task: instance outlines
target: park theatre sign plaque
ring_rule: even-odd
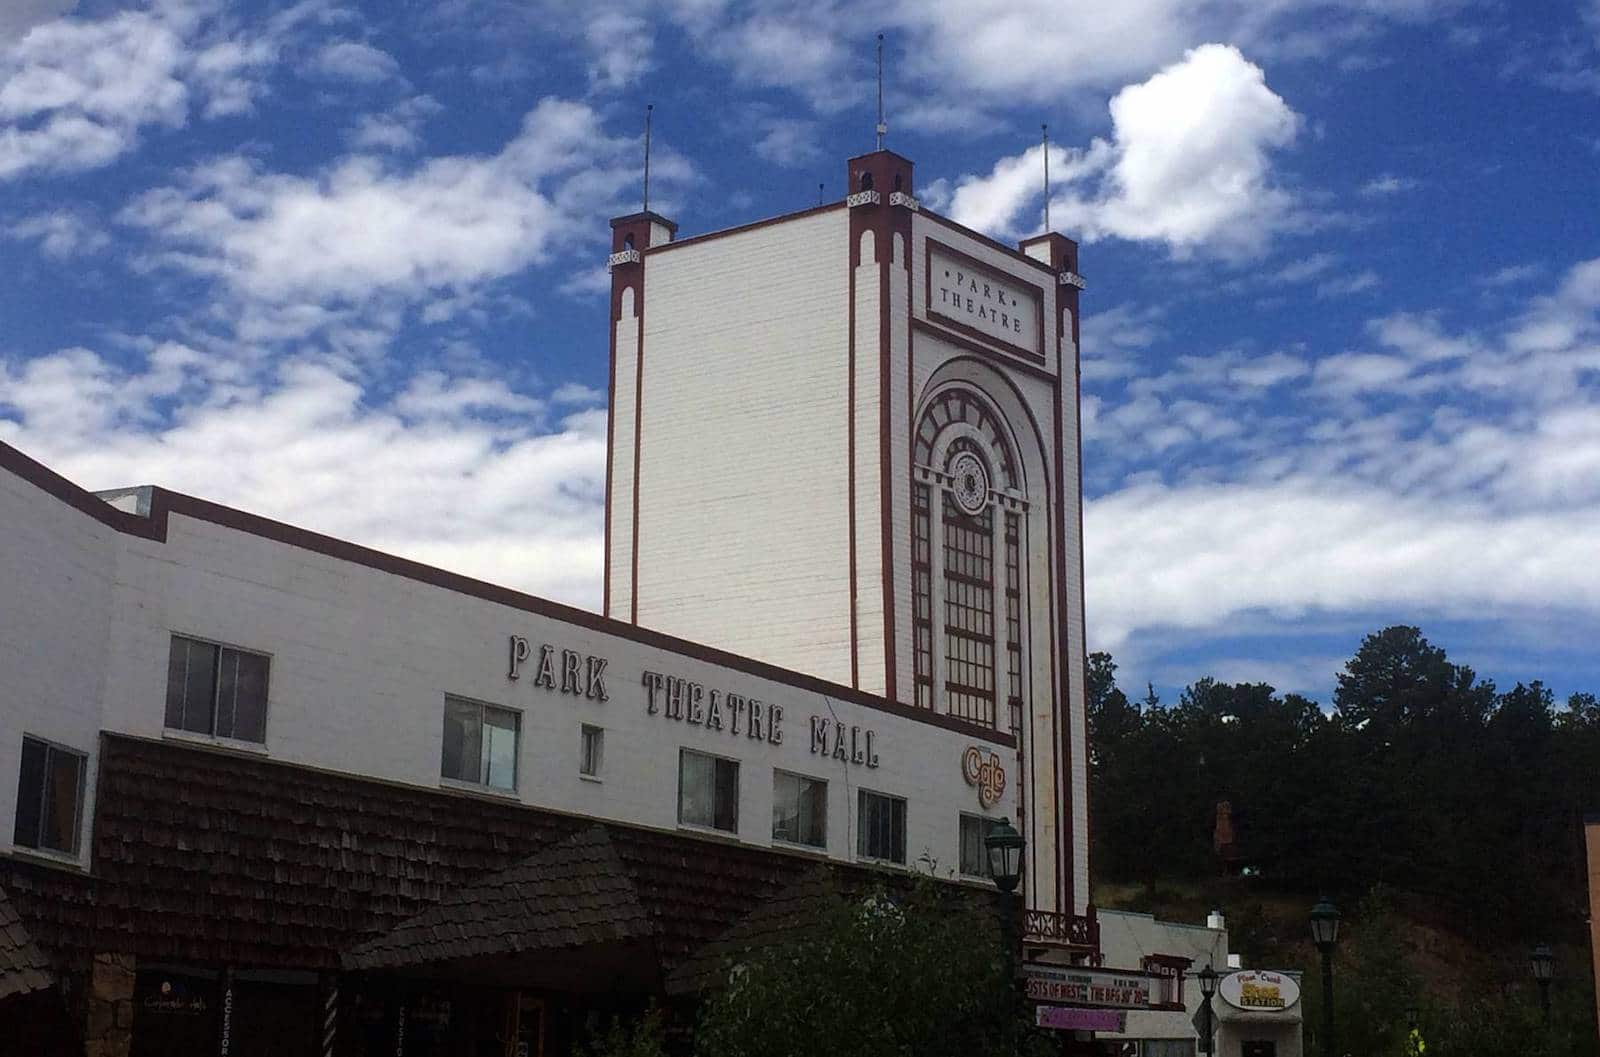
[[[927,244],[926,308],[929,318],[950,328],[1037,360],[1042,359],[1042,294],[1040,288],[930,240]]]

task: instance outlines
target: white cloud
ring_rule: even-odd
[[[1372,290],[1381,285],[1381,280],[1375,271],[1368,269],[1352,273],[1326,279],[1317,285],[1315,293],[1319,299],[1341,298]]]
[[[1386,173],[1369,181],[1361,187],[1360,193],[1366,196],[1373,197],[1391,196],[1417,188],[1420,184],[1417,180]]]
[[[395,59],[386,52],[365,43],[353,41],[340,41],[325,45],[312,57],[308,69],[312,74],[326,78],[344,80],[364,84],[376,84],[398,75],[399,67]]]
[[[0,46],[9,40],[18,39],[35,26],[68,14],[77,6],[77,0],[6,0],[6,4],[0,5]]]
[[[240,157],[222,159],[187,173],[180,184],[141,195],[123,213],[124,222],[149,230],[168,246],[163,263],[220,279],[244,299],[270,304],[357,305],[384,296],[412,299],[447,294],[513,273],[546,259],[553,249],[582,237],[599,217],[620,209],[615,197],[636,180],[636,142],[607,136],[596,113],[586,105],[548,98],[527,114],[519,134],[494,155],[438,157],[407,167],[372,156],[353,156],[312,177],[270,173]],[[686,162],[667,151],[656,157],[653,175],[669,187],[690,177]]]
[[[351,147],[361,151],[407,151],[415,149],[420,143],[420,129],[425,122],[442,111],[443,107],[429,95],[417,95],[401,102],[385,112],[361,115],[348,137]]]
[[[208,18],[207,5],[173,0],[158,0],[149,9],[117,13],[98,20],[64,18],[40,24],[9,46],[0,36],[0,180],[45,172],[69,172],[100,168],[136,147],[145,128],[182,128],[194,107],[209,118],[247,111],[261,89],[260,74],[275,59],[282,37],[309,14],[310,0],[252,27],[249,34],[230,35]]]
[[[651,24],[639,15],[617,10],[600,10],[590,17],[584,27],[584,41],[590,52],[589,79],[594,88],[610,91],[619,91],[630,87],[654,68],[652,57],[654,39]]]
[[[1451,330],[1437,313],[1398,313],[1372,320],[1366,330],[1372,345],[1311,359],[1297,354],[1180,356],[1158,375],[1143,363],[1121,376],[1089,378],[1094,410],[1085,462],[1100,493],[1089,504],[1086,523],[1092,630],[1103,647],[1170,627],[1223,636],[1249,613],[1284,624],[1316,612],[1345,616],[1383,611],[1415,620],[1449,617],[1492,619],[1529,610],[1600,620],[1600,413],[1600,259],[1572,266],[1553,290],[1493,325],[1477,318],[1474,330]],[[1250,379],[1268,387],[1267,401],[1246,387]],[[1085,319],[1086,336],[1099,317]]]
[[[775,164],[791,167],[814,162],[822,156],[816,121],[796,118],[769,118],[758,122],[759,138],[754,146],[757,155]]]
[[[1272,180],[1271,153],[1291,145],[1300,126],[1299,116],[1266,85],[1264,73],[1231,46],[1211,44],[1198,48],[1145,82],[1122,89],[1111,101],[1112,137],[1081,151],[1052,152],[1053,226],[1091,240],[1108,237],[1163,243],[1177,257],[1202,251],[1232,258],[1261,253],[1273,234],[1296,222],[1293,197]],[[956,220],[1008,238],[1036,226],[1031,207],[1041,199],[1042,147],[1031,148],[1020,156],[1002,159],[988,175],[959,180],[950,197],[950,212]]]
[[[53,211],[25,216],[10,224],[8,234],[12,239],[37,241],[40,249],[46,256],[59,260],[97,253],[109,244],[109,237],[101,228],[96,220],[84,212],[62,208]]]
[[[391,402],[378,397],[363,377],[333,363],[298,356],[257,374],[182,346],[164,345],[132,369],[115,366],[88,349],[64,350],[0,373],[0,437],[88,488],[154,483],[498,583],[593,608],[599,603],[606,429],[604,411],[580,407],[549,427],[544,420],[545,401],[490,379],[419,371]]]

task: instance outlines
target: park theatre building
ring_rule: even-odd
[[[1008,248],[918,207],[909,161],[881,150],[850,161],[846,200],[746,227],[678,240],[672,223],[648,211],[613,221],[605,614],[595,615],[155,487],[92,494],[0,444],[0,672],[0,840],[0,1033],[35,1049],[102,1054],[531,1054],[563,1052],[585,1012],[621,1001],[693,995],[711,945],[811,872],[929,869],[984,893],[982,838],[1005,815],[1029,842],[1022,888],[1029,957],[1066,964],[1097,961],[1097,929],[1088,891],[1076,244],[1054,233]]]

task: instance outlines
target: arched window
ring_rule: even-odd
[[[971,389],[951,388],[940,393],[925,409],[913,441],[912,548],[914,703],[986,726],[1016,729],[1021,723],[1023,680],[1026,496],[1013,449],[1001,420],[985,399]]]
[[[635,248],[635,236],[629,233],[625,238],[623,244],[624,250],[631,250]]]
[[[865,191],[872,190],[874,185],[872,173],[868,172],[862,172],[860,180],[860,190]]]

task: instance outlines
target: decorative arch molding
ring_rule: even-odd
[[[1040,680],[1051,686],[1053,672],[1034,672],[1034,657],[1049,665],[1048,635],[1040,639],[1030,615],[1049,612],[1049,477],[1037,429],[1021,397],[1004,377],[981,362],[956,360],[940,366],[918,397],[911,440],[911,570],[913,698],[915,705],[1020,736],[1029,723],[1031,687]]]

